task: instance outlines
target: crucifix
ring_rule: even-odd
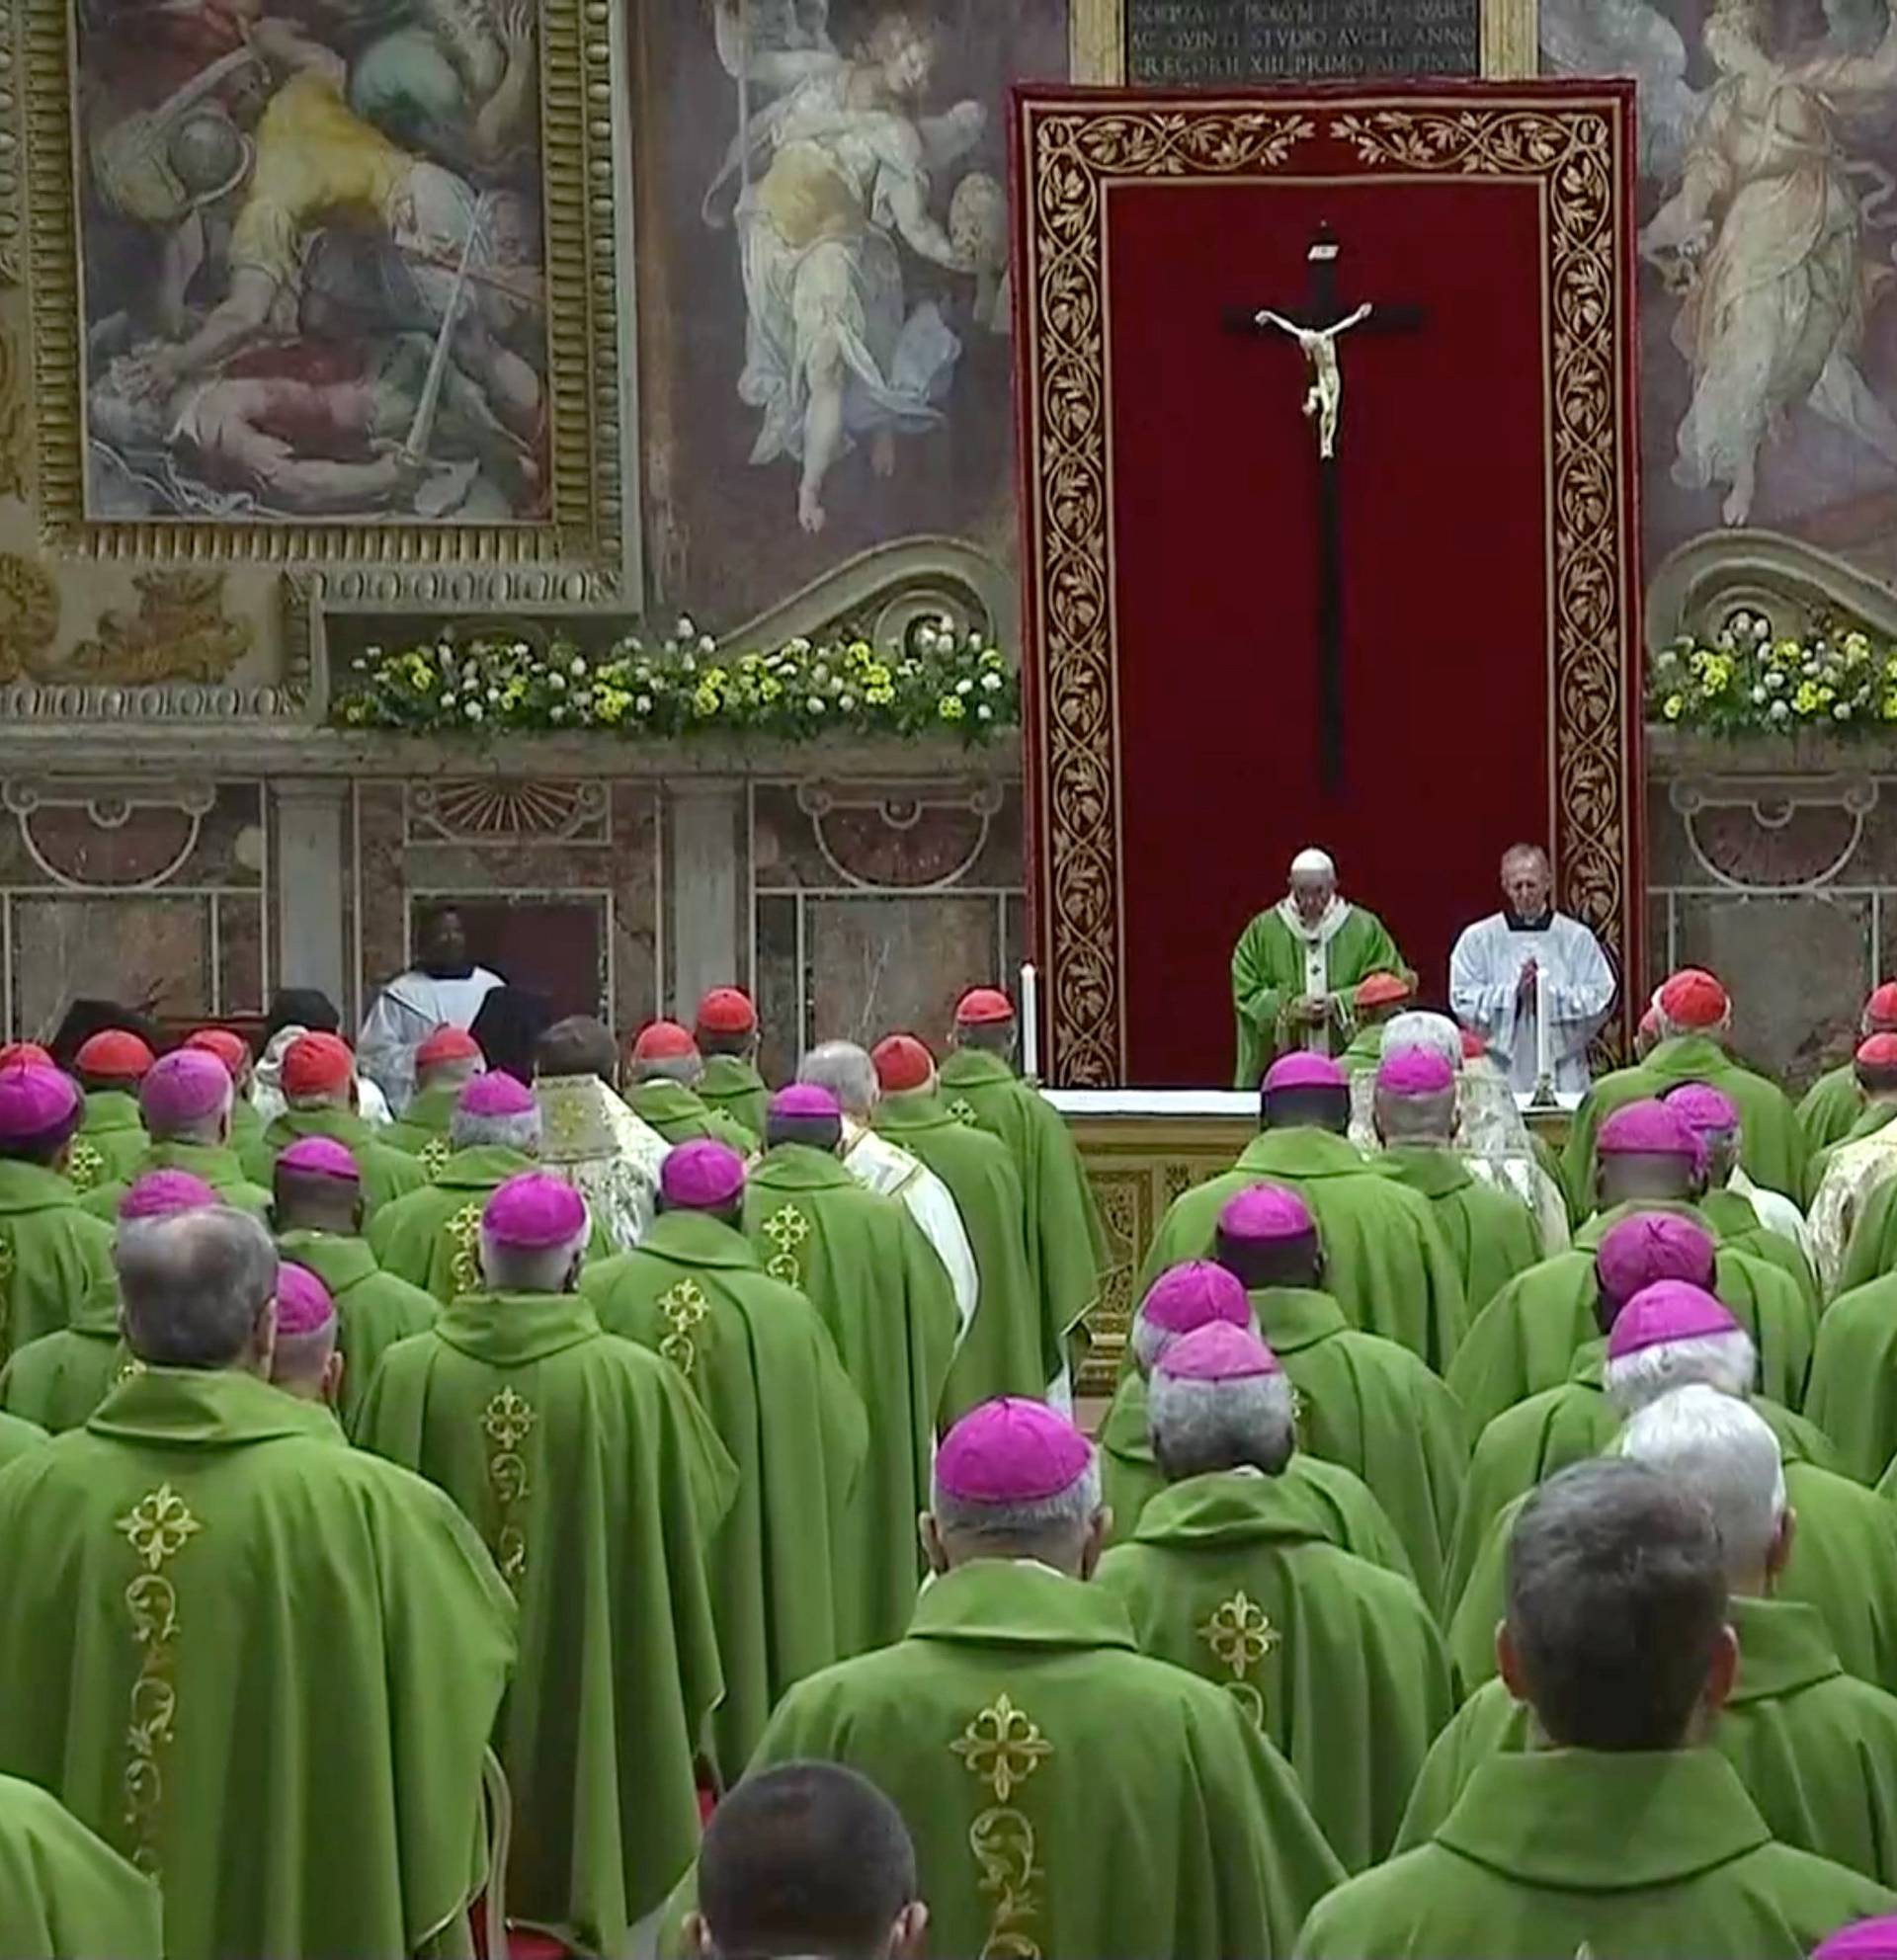
[[[1339,242],[1327,224],[1320,226],[1306,254],[1310,273],[1304,308],[1245,307],[1228,309],[1225,323],[1232,332],[1288,337],[1304,357],[1309,384],[1301,412],[1313,426],[1319,484],[1318,608],[1319,783],[1327,796],[1342,790],[1344,776],[1344,589],[1338,448],[1345,392],[1339,343],[1348,333],[1413,333],[1427,318],[1421,307],[1364,302],[1347,311],[1338,291]]]

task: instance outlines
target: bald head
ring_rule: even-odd
[[[262,1224],[245,1213],[221,1207],[182,1212],[120,1226],[114,1252],[122,1299],[122,1325],[129,1349],[147,1365],[210,1370],[232,1368],[268,1375],[274,1335],[274,1301],[279,1258]]]

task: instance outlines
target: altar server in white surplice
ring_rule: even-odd
[[[358,1044],[359,1068],[377,1085],[397,1114],[405,1108],[415,1090],[415,1049],[440,1025],[469,1028],[488,993],[504,984],[500,976],[470,961],[461,918],[451,907],[430,915],[422,925],[420,953],[415,967],[391,980],[376,997],[366,1018]]]
[[[1588,1045],[1605,1021],[1615,995],[1615,977],[1594,934],[1578,921],[1553,911],[1551,866],[1543,850],[1528,844],[1510,848],[1501,864],[1505,909],[1465,930],[1455,944],[1450,961],[1450,1003],[1457,1020],[1480,1035],[1518,1092],[1530,1092],[1536,1087],[1539,1003],[1546,999],[1555,1090],[1580,1094],[1589,1087]]]

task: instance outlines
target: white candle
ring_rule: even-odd
[[[1548,1001],[1548,984],[1546,968],[1537,965],[1535,987],[1536,1046],[1536,1090],[1553,1089],[1554,1065],[1553,1041]]]
[[[1034,965],[1023,964],[1020,973],[1021,1061],[1024,1076],[1031,1079],[1039,1077],[1039,1036],[1037,1011],[1037,974]]]

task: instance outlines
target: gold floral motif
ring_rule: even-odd
[[[687,1277],[658,1297],[657,1304],[670,1329],[659,1344],[659,1352],[688,1377],[695,1372],[698,1357],[696,1331],[709,1314],[709,1299],[695,1280]]]
[[[1347,178],[1398,167],[1411,174],[1537,180],[1544,190],[1550,386],[1549,606],[1556,680],[1552,801],[1562,902],[1626,966],[1631,910],[1627,862],[1638,784],[1622,764],[1633,700],[1626,541],[1632,523],[1619,464],[1632,436],[1624,369],[1631,325],[1620,225],[1626,106],[1608,94],[1514,100],[1430,104],[1411,95],[1340,115],[1319,95],[1247,110],[1216,99],[1157,108],[1138,98],[1029,99],[1019,107],[1028,180],[1028,475],[1035,500],[1027,572],[1039,624],[1044,732],[1036,781],[1051,970],[1051,1080],[1098,1087],[1125,1080],[1121,813],[1111,523],[1108,318],[1104,270],[1110,186],[1173,178],[1258,178],[1282,169]]]
[[[0,553],[0,684],[12,682],[27,674],[44,672],[44,657],[58,634],[61,605],[58,585],[43,566],[15,552]]]
[[[987,1788],[996,1801],[975,1818],[969,1834],[970,1848],[981,1872],[980,1889],[996,1901],[989,1930],[979,1960],[1038,1960],[1040,1949],[1029,1930],[1039,1904],[1033,1886],[1044,1874],[1036,1863],[1036,1839],[1031,1821],[1007,1801],[1054,1752],[1031,1717],[1003,1692],[994,1703],[976,1715],[950,1750]]]
[[[948,1113],[958,1122],[966,1126],[979,1126],[979,1116],[973,1105],[964,1098],[957,1098],[948,1105]]]
[[[418,1156],[430,1182],[438,1180],[451,1155],[451,1146],[445,1137],[433,1136],[422,1146]]]
[[[487,1476],[497,1512],[493,1549],[502,1579],[518,1594],[528,1556],[526,1534],[517,1511],[531,1491],[527,1461],[520,1449],[536,1425],[537,1412],[510,1385],[492,1395],[482,1414],[482,1428],[488,1442]]]
[[[82,1136],[74,1136],[68,1147],[65,1175],[75,1190],[83,1194],[96,1188],[104,1178],[105,1164],[102,1154]]]
[[[149,1874],[161,1871],[165,1751],[175,1735],[178,1690],[172,1677],[179,1627],[178,1595],[164,1569],[203,1527],[168,1482],[147,1495],[115,1523],[145,1570],[133,1577],[124,1594],[133,1639],[141,1660],[130,1693],[126,1763],[122,1780],[124,1822],[132,1834],[132,1861]]]
[[[770,1275],[789,1284],[800,1285],[802,1278],[800,1250],[810,1236],[812,1228],[809,1220],[795,1205],[784,1205],[764,1222],[762,1229],[777,1248],[766,1268]]]
[[[1243,1678],[1280,1643],[1280,1636],[1264,1610],[1241,1590],[1215,1609],[1206,1622],[1197,1629],[1200,1638],[1235,1678]]]
[[[135,614],[110,609],[102,611],[94,637],[79,641],[57,667],[60,674],[137,686],[180,680],[209,683],[224,679],[251,648],[255,629],[248,620],[231,620],[223,613],[225,573],[189,570],[138,573],[132,581],[140,599]]]
[[[468,1203],[453,1215],[443,1228],[451,1246],[450,1273],[452,1286],[456,1295],[478,1291],[482,1283],[479,1251],[481,1207],[478,1203]]]

